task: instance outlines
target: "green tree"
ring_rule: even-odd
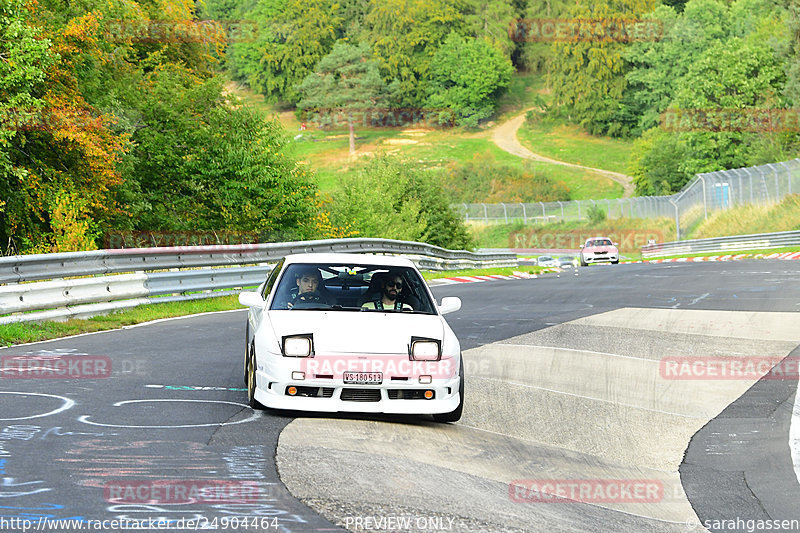
[[[244,81],[254,90],[265,95],[269,102],[297,103],[300,96],[296,88],[314,69],[318,62],[330,52],[335,42],[341,35],[344,23],[339,3],[332,0],[260,0],[253,9],[244,13],[243,18],[257,23],[260,29],[254,39],[234,43],[228,48],[229,64],[235,78]]]
[[[663,131],[658,128],[651,128],[635,141],[631,159],[631,172],[633,176],[637,194],[645,196],[662,195],[668,195],[677,192],[692,176],[692,171],[687,169],[686,161],[689,157],[690,152],[688,147],[678,134]]]
[[[297,108],[308,111],[323,119],[320,115],[336,116],[343,115],[348,124],[350,153],[355,153],[355,142],[354,125],[358,115],[385,104],[385,85],[380,75],[377,61],[369,59],[369,50],[366,44],[355,46],[340,42],[335,44],[331,52],[320,61],[313,73],[308,75],[298,89],[302,96]]]
[[[618,119],[620,105],[626,86],[625,76],[627,68],[624,58],[624,51],[627,44],[609,35],[586,40],[555,42],[550,83],[554,91],[554,103],[566,114],[593,133],[607,133],[613,135],[621,135],[626,133],[624,126]],[[592,3],[577,3],[569,9],[570,17],[583,19],[624,20],[641,16],[652,11],[655,6],[655,0],[606,0]]]
[[[516,44],[509,35],[509,25],[511,21],[521,16],[513,2],[508,0],[467,0],[466,12],[464,18],[464,28],[466,36],[470,36],[477,39],[481,39],[488,43],[494,48],[502,52],[506,58],[510,58],[516,47]]]
[[[773,50],[765,43],[749,43],[737,37],[712,47],[693,64],[684,78],[685,83],[676,94],[674,105],[680,109],[715,110],[733,110],[733,120],[713,124],[712,131],[690,131],[679,134],[690,150],[686,166],[693,173],[749,166],[752,156],[751,140],[755,137],[770,132],[746,131],[752,128],[750,117],[760,109],[780,107],[779,96],[785,82],[785,74]]]
[[[459,8],[463,6],[459,0],[370,0],[365,22],[372,51],[380,61],[382,77],[392,89],[394,104],[403,107],[416,107],[422,105],[428,95],[424,83],[428,77],[430,62],[436,50],[453,28],[463,28],[463,15]]]
[[[140,100],[137,120],[132,136],[135,147],[126,161],[128,182],[121,193],[121,202],[128,206],[130,229],[190,231],[200,229],[230,230],[259,232],[271,238],[306,238],[314,235],[309,223],[317,212],[316,187],[296,162],[285,154],[285,135],[278,122],[266,120],[238,103],[233,96],[227,94],[228,104],[222,96],[222,79],[199,80],[190,71],[174,67],[160,69],[146,76],[137,90]],[[125,221],[116,220],[116,229],[120,229]]]
[[[459,125],[477,126],[478,121],[490,117],[494,111],[498,94],[509,85],[514,68],[510,60],[484,40],[465,39],[456,33],[452,33],[435,54],[431,63],[427,105],[436,108],[444,107],[450,110]]]

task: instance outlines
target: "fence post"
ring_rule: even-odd
[[[487,208],[485,203],[482,203],[484,211],[484,220],[487,224],[488,222],[488,217]]]
[[[578,199],[576,202],[578,206],[578,221],[582,220],[581,219],[581,203]]]
[[[706,188],[706,184],[704,174],[700,173],[702,174],[698,174],[698,176],[702,183],[703,191],[703,199],[704,215],[704,219],[707,220],[707,205]]]
[[[564,219],[564,209],[563,204],[561,201],[557,201],[560,206],[561,210],[561,220],[563,223]]]
[[[523,223],[526,224],[527,222],[526,211],[525,204],[521,202],[520,203],[521,207],[522,205],[523,215]]]
[[[680,225],[678,207],[677,203],[671,198],[669,198],[669,202],[672,203],[675,208],[675,212],[676,232],[676,240],[680,240]]]
[[[546,216],[545,207],[543,202],[539,202],[542,208],[543,223],[547,222],[546,221]]]
[[[508,218],[506,205],[505,203],[501,203],[502,207],[503,205],[505,223],[508,224]]]
[[[787,189],[787,194],[792,194],[792,175],[791,170],[786,167],[786,166],[785,162],[778,163],[785,168],[787,168],[787,184],[788,184]]]
[[[466,203],[463,203],[466,216],[466,222],[469,222],[469,211],[468,207]]]

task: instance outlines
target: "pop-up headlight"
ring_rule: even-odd
[[[284,336],[282,340],[282,352],[285,357],[309,357],[314,355],[313,342],[313,334],[303,334],[301,335]]]

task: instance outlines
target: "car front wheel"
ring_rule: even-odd
[[[246,372],[247,370],[246,380],[248,392],[248,405],[254,409],[264,409],[263,405],[255,399],[256,381],[256,372],[255,349],[254,343],[249,346],[246,361]]]
[[[464,402],[464,381],[463,361],[460,370],[459,394],[460,398],[459,403],[455,410],[448,413],[434,414],[433,417],[435,421],[444,423],[449,422],[455,422],[461,419]]]
[[[583,256],[580,256],[580,265],[584,267],[588,266],[588,263],[584,260]]]

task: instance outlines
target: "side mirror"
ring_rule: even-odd
[[[616,242],[611,243],[614,245],[612,246],[616,246],[614,247],[618,246],[618,243]]]
[[[258,307],[263,306],[265,302],[260,293],[249,291],[244,291],[239,294],[239,303],[244,306],[249,307]]]
[[[580,244],[580,248],[583,249],[584,247],[583,243],[581,246]]]
[[[460,298],[456,297],[444,297],[440,306],[439,307],[441,314],[446,314],[457,311],[461,308],[461,302]]]

